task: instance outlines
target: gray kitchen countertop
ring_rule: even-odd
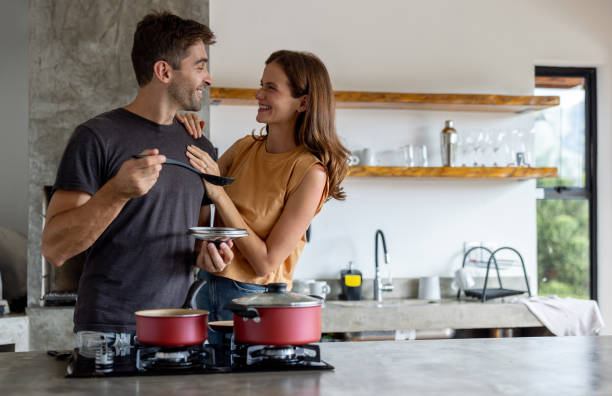
[[[528,309],[523,303],[502,302],[498,299],[484,303],[474,300],[445,299],[437,303],[430,303],[426,300],[408,299],[386,299],[381,305],[372,300],[350,301],[327,301],[322,311],[322,332],[342,332],[396,330],[423,330],[448,328],[459,329],[502,328],[542,327],[543,325]]]
[[[320,344],[323,359],[336,367],[334,371],[267,372],[200,375],[80,379],[64,378],[65,362],[58,361],[41,352],[12,353],[0,353],[0,395],[45,395],[50,394],[73,395],[81,394],[94,395],[192,395],[196,394],[263,395],[433,395],[612,395],[612,336],[596,337],[550,337],[487,339],[463,339],[424,341],[331,343]]]

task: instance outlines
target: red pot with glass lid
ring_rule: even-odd
[[[239,342],[260,345],[301,345],[319,341],[321,337],[321,314],[323,299],[312,296],[308,296],[286,291],[286,283],[273,283],[267,285],[267,291],[232,300],[231,304],[227,304],[224,308],[234,312],[234,339]]]

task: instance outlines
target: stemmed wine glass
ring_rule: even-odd
[[[464,166],[471,166],[471,162],[474,160],[474,156],[472,152],[474,148],[475,139],[472,131],[468,131],[463,138],[462,151]]]
[[[462,133],[457,133],[457,147],[456,151],[457,155],[456,162],[457,164],[461,164],[462,167],[465,167],[467,162],[469,162],[467,156],[468,158],[470,148],[466,140],[466,136]]]
[[[494,145],[494,139],[493,135],[491,131],[485,131],[484,136],[483,143],[481,149],[481,166],[492,166],[494,161],[493,153],[494,151],[493,147]]]
[[[497,162],[501,160],[500,159],[500,154],[499,152],[505,144],[505,140],[506,132],[502,130],[498,130],[494,132],[494,136],[492,140],[493,163],[493,167],[497,167],[501,165]],[[501,154],[505,154],[503,153],[507,150],[503,150]]]
[[[484,134],[481,130],[477,130],[472,133],[474,133],[473,152],[474,158],[473,166],[476,167],[480,166],[478,160],[480,159],[478,154],[482,149],[484,146]]]
[[[517,146],[519,130],[518,129],[514,129],[510,132],[509,136],[509,140],[508,144],[509,148],[508,153],[509,151],[508,166],[514,167],[512,166],[517,166],[516,161]]]

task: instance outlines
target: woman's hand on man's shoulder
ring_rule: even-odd
[[[199,139],[202,135],[203,130],[205,122],[200,119],[197,113],[185,113],[181,114],[177,113],[175,116],[178,121],[183,124],[188,134],[195,139]]]

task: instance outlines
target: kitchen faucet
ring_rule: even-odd
[[[374,292],[374,300],[382,303],[383,299],[382,292],[389,292],[393,291],[393,287],[390,272],[388,274],[388,279],[384,282],[380,274],[380,269],[378,261],[378,245],[379,235],[382,242],[384,257],[385,264],[389,265],[390,263],[389,256],[386,245],[385,237],[382,230],[378,229],[375,234],[375,269]]]

